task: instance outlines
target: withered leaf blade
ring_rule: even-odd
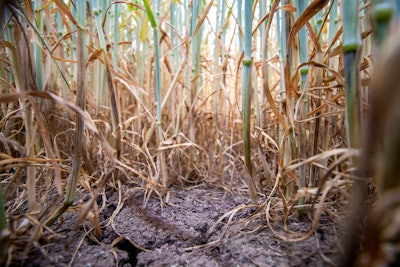
[[[316,14],[330,1],[328,0],[315,0],[308,6],[294,24],[289,35],[288,42],[288,47],[290,47],[294,38],[294,37],[301,28]]]

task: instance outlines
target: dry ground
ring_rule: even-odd
[[[107,195],[107,208],[99,215],[105,224],[100,236],[96,237],[90,229],[90,224],[82,225],[71,236],[70,232],[76,219],[75,213],[68,213],[63,216],[63,221],[55,234],[50,235],[52,240],[47,244],[43,243],[40,248],[33,249],[25,261],[14,261],[14,266],[116,266],[187,266],[333,266],[340,254],[340,246],[337,234],[338,223],[326,214],[322,217],[318,230],[310,238],[300,242],[288,242],[277,237],[259,216],[248,219],[255,210],[248,202],[248,198],[210,185],[200,185],[187,189],[175,187],[170,188],[169,202],[160,206],[160,200],[152,196],[145,207],[143,190],[131,190],[121,197],[117,192]],[[297,232],[307,232],[311,226],[310,220],[306,217],[300,220],[293,217],[288,223],[288,228]],[[284,234],[282,222],[273,222],[273,229]],[[120,197],[124,202],[122,209],[115,213]],[[70,245],[66,248],[65,243],[70,239]],[[99,204],[105,199],[100,197]],[[224,213],[226,218],[222,219]]]

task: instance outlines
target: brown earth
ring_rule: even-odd
[[[309,238],[300,242],[287,242],[276,236],[260,216],[251,216],[255,209],[249,202],[248,197],[207,185],[194,186],[190,190],[175,187],[171,188],[168,203],[161,205],[162,201],[152,196],[144,207],[144,190],[131,191],[124,196],[119,197],[118,193],[109,194],[107,201],[107,206],[100,214],[103,227],[101,235],[96,237],[90,229],[89,221],[70,234],[76,219],[76,213],[68,213],[63,216],[63,222],[59,222],[59,228],[53,233],[51,242],[39,244],[28,255],[27,260],[14,262],[13,266],[188,266],[334,266],[340,253],[339,239],[337,235],[338,223],[325,214],[322,218],[317,231]],[[306,215],[304,219],[291,218],[287,223],[289,229],[296,232],[307,232],[311,226],[311,222]],[[273,229],[284,235],[283,222],[273,222]],[[120,199],[124,199],[122,209],[116,211]],[[72,240],[67,249],[65,244],[68,240]],[[98,200],[100,207],[104,198]]]

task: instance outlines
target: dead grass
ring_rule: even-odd
[[[53,223],[58,220],[61,224],[64,211],[77,213],[76,226],[88,220],[95,234],[100,235],[105,222],[100,223],[99,216],[104,208],[97,205],[99,198],[107,199],[106,192],[118,192],[121,197],[113,216],[117,214],[124,204],[124,198],[132,188],[146,191],[146,203],[149,197],[159,197],[161,206],[168,200],[169,186],[185,187],[195,184],[205,183],[248,195],[243,153],[240,82],[241,53],[234,44],[237,37],[237,17],[232,13],[222,42],[220,33],[216,33],[207,9],[200,16],[198,29],[209,42],[204,45],[200,59],[202,71],[198,76],[192,76],[189,45],[193,40],[176,25],[171,25],[165,2],[159,18],[160,27],[162,94],[165,98],[162,115],[163,141],[157,146],[155,109],[152,40],[147,34],[148,21],[140,5],[129,5],[124,1],[114,2],[124,8],[120,22],[121,33],[129,30],[132,35],[121,35],[118,44],[112,41],[112,31],[106,31],[107,53],[102,57],[92,16],[87,17],[87,43],[83,46],[88,54],[83,75],[87,78],[85,109],[76,104],[76,59],[74,55],[75,22],[71,13],[74,7],[58,0],[36,13],[47,21],[47,26],[35,32],[29,19],[33,14],[26,0],[25,5],[8,2],[7,24],[13,22],[13,27],[2,26],[2,35],[9,29],[16,39],[14,44],[2,36],[0,48],[1,85],[0,140],[0,169],[8,227],[1,234],[1,242],[6,245],[4,263],[8,264],[26,258],[30,249],[51,241],[55,235]],[[256,211],[242,223],[259,220],[281,238],[288,241],[299,242],[309,237],[316,231],[321,214],[325,213],[335,217],[342,216],[355,175],[351,159],[360,156],[360,150],[347,148],[344,108],[345,103],[344,68],[340,39],[342,32],[340,26],[332,43],[328,43],[326,29],[330,17],[327,1],[314,1],[305,15],[296,21],[290,5],[280,8],[287,11],[286,22],[293,26],[292,31],[287,33],[291,61],[284,65],[276,45],[278,36],[272,32],[268,40],[269,57],[264,60],[256,55],[253,66],[254,91],[258,97],[257,103],[254,97],[251,121],[251,159],[258,200],[258,205],[239,206],[223,216],[215,225],[228,217],[228,225],[239,210],[256,207]],[[66,188],[71,179],[76,142],[73,136],[79,119],[84,123],[81,163],[75,197],[71,206],[66,206]],[[308,233],[297,233],[287,229],[287,236],[275,231],[274,224],[300,214],[309,214],[312,221]],[[363,106],[368,109],[367,95],[372,71],[371,55],[367,53],[363,57],[360,73],[364,93],[362,97]],[[45,71],[46,86],[40,89],[35,86],[35,63],[32,42],[38,43],[42,48],[43,56],[39,61]],[[302,25],[308,28],[309,60],[299,64],[297,33]],[[111,92],[100,86],[105,73],[114,88],[116,104],[111,108]],[[164,150],[168,176],[167,184],[162,183],[162,169],[157,154]],[[27,148],[26,119],[22,113],[30,111],[33,139]],[[304,91],[300,87],[300,67],[309,66],[308,79]],[[215,70],[211,39],[217,38],[218,51],[218,74]],[[188,98],[191,88],[190,83],[198,80],[200,85],[192,102]],[[62,36],[58,35],[54,21],[56,12],[62,16]],[[371,29],[366,28],[363,34],[363,45],[370,46]],[[25,87],[21,92],[15,82],[18,75],[26,78]],[[118,67],[113,64],[111,50],[118,45]],[[33,170],[34,184],[27,185],[27,172]],[[322,24],[317,25],[311,20],[319,10]],[[20,65],[13,66],[18,61],[30,64],[25,74]],[[111,18],[104,18],[104,28],[112,26]],[[28,49],[25,54],[17,43],[24,43]],[[264,67],[268,68],[268,81],[261,80],[266,74]],[[33,199],[35,205],[29,208],[28,199]],[[98,93],[105,94],[103,100],[97,99]],[[31,38],[26,38],[23,33],[25,28]],[[276,30],[275,22],[267,27]],[[191,129],[195,134],[195,140],[191,140]],[[178,42],[172,44],[172,33]],[[306,183],[300,187],[300,178]],[[182,11],[187,10],[177,2]],[[129,21],[135,15],[136,22]],[[279,83],[284,79],[286,87]],[[33,148],[33,156],[27,152]],[[252,35],[257,39],[257,30]],[[135,38],[142,38],[137,44]]]

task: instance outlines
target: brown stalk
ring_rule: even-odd
[[[110,94],[110,96],[112,115],[113,129],[116,135],[115,139],[115,144],[117,159],[121,158],[120,157],[122,147],[121,144],[121,140],[122,136],[121,131],[121,121],[119,107],[117,101],[111,69],[109,59],[109,53],[105,51],[104,55],[106,71],[107,79],[107,83]]]
[[[14,38],[16,38],[16,42],[22,43],[19,49],[11,44],[8,46],[10,54],[12,71],[15,77],[15,83],[17,92],[21,93],[27,91],[29,83],[31,84],[31,73],[30,50],[27,42],[21,42],[20,38],[27,39],[25,32],[20,30],[25,26],[16,19],[14,20],[20,27],[14,27]],[[35,158],[34,143],[34,129],[32,111],[32,105],[35,103],[25,99],[19,99],[20,106],[21,106],[26,135],[25,142],[25,153],[28,158]],[[27,174],[27,183],[26,183],[28,194],[28,202],[29,210],[34,210],[36,206],[36,168],[33,166],[26,166]]]

